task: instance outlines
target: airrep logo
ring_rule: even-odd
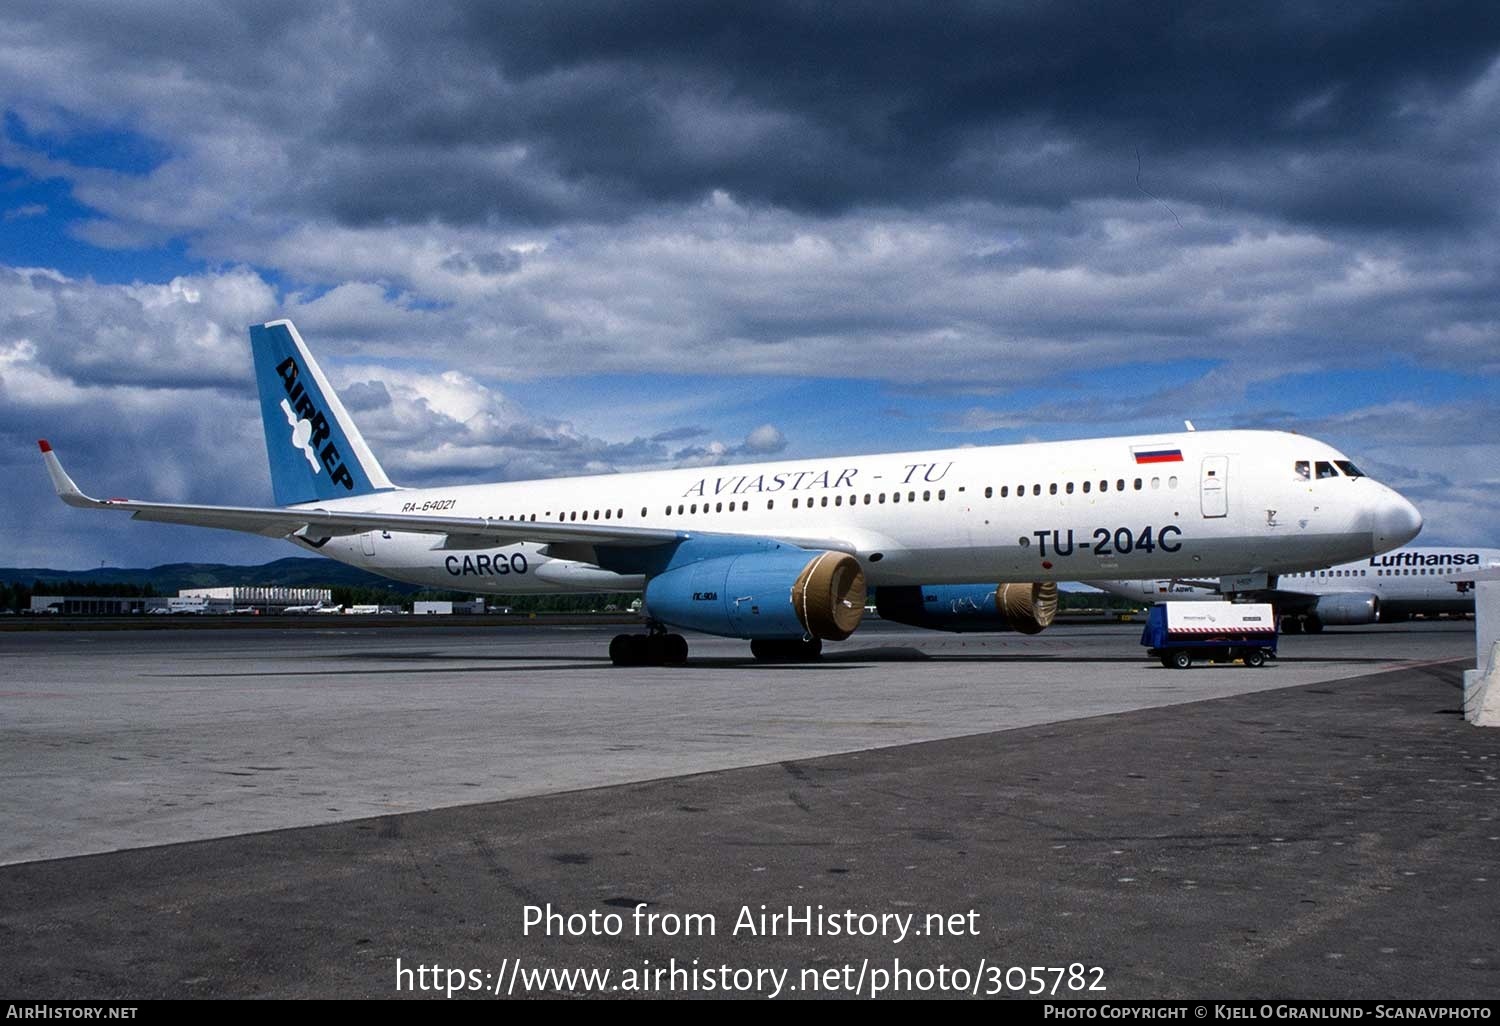
[[[288,396],[279,403],[292,431],[290,440],[293,446],[301,450],[315,475],[326,467],[332,481],[352,492],[355,483],[351,473],[343,461],[335,443],[331,439],[331,426],[325,414],[318,409],[300,381],[300,369],[294,357],[288,357],[278,365],[277,370]]]

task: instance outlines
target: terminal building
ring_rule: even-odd
[[[135,597],[36,595],[31,596],[30,612],[34,614],[56,613],[65,615],[102,616],[171,613],[221,614],[233,612],[279,613],[290,607],[328,606],[331,602],[331,589],[260,586],[233,586],[181,590],[177,597]]]
[[[30,602],[30,612],[36,614],[52,612],[69,615],[98,616],[142,614],[158,609],[167,609],[170,599],[163,597],[112,597],[88,596],[32,595]]]
[[[257,586],[227,586],[179,590],[178,598],[201,600],[213,607],[223,605],[222,611],[251,609],[264,613],[276,613],[292,606],[327,606],[331,604],[332,594],[329,588]],[[221,611],[215,607],[207,611]]]
[[[414,615],[453,615],[458,614],[477,615],[486,613],[486,606],[484,598],[477,598],[467,601],[414,601],[413,611]]]

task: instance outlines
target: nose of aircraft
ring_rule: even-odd
[[[1412,503],[1393,490],[1386,488],[1376,502],[1372,517],[1372,539],[1377,551],[1386,551],[1404,544],[1414,538],[1420,531],[1423,525],[1422,515]]]

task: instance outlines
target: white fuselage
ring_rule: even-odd
[[[1366,476],[1307,479],[1294,469],[1299,462],[1346,460],[1322,442],[1287,432],[1207,431],[1185,433],[819,459],[386,492],[311,505],[333,510],[424,513],[544,522],[666,528],[688,533],[766,536],[814,548],[840,549],[859,557],[871,586],[892,585],[1221,575],[1254,570],[1283,573],[1371,556],[1409,540],[1420,528],[1420,514],[1395,492]],[[529,542],[489,548],[457,548],[433,535],[372,532],[308,545],[325,555],[397,579],[439,588],[494,593],[640,590],[642,577],[603,571],[575,549]],[[1169,462],[1137,462],[1146,451],[1168,454]]]

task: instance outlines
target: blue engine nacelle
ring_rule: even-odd
[[[992,585],[961,585],[880,587],[876,589],[876,609],[883,619],[927,629],[955,632],[991,632],[1016,631],[1028,634],[1038,633],[1050,625],[1056,614],[1058,603],[1056,583],[1047,582]]]
[[[1379,618],[1379,600],[1374,594],[1338,594],[1319,597],[1312,614],[1324,625],[1359,625],[1376,623]]]
[[[648,616],[669,625],[722,636],[752,639],[788,639],[810,637],[831,640],[845,640],[857,627],[863,615],[866,595],[865,577],[858,561],[847,553],[791,550],[750,553],[707,559],[672,569],[649,579],[643,595]]]

